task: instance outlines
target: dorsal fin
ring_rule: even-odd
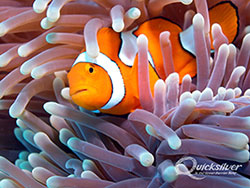
[[[221,27],[224,34],[228,39],[229,43],[233,42],[236,37],[237,37],[239,25],[238,15],[238,11],[236,6],[231,2],[227,1],[216,4],[209,9],[209,13],[210,21],[211,28],[214,23],[218,23]],[[196,56],[195,51],[193,32],[193,26],[190,26],[189,28],[184,31],[180,33],[180,40],[183,48],[192,54]],[[213,42],[211,33],[211,29],[210,28],[211,48],[212,50],[213,48]]]
[[[191,53],[185,51],[182,47],[179,40],[179,33],[183,30],[178,25],[164,18],[156,18],[147,21],[140,25],[137,31],[134,32],[137,36],[141,34],[142,34],[146,35],[149,40],[148,41],[148,47],[154,62],[156,71],[158,75],[159,75],[161,79],[165,79],[166,78],[166,74],[164,68],[162,55],[159,37],[161,33],[165,31],[169,31],[170,33],[170,39],[172,46],[172,54],[174,62],[174,66],[175,72],[182,73],[181,77],[185,75],[190,73],[190,69],[186,70],[182,70],[190,63],[193,64],[188,66],[193,68],[191,77],[192,76],[194,76],[196,71],[196,64],[191,60],[195,58],[189,54]]]
[[[238,34],[239,26],[239,21],[238,10],[236,6],[230,1],[223,1],[225,2],[221,2],[215,5],[209,9],[210,25],[212,26],[214,23],[218,23],[221,27],[224,34],[228,39],[230,43],[234,41]]]

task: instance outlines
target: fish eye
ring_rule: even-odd
[[[92,74],[94,70],[91,66],[89,69],[90,74],[91,72]]]

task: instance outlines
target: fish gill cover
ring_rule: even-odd
[[[226,1],[186,0],[132,0],[128,1],[116,0],[38,0],[34,1],[2,0],[0,4],[0,53],[0,118],[0,126],[10,126],[14,117],[17,126],[14,130],[15,137],[27,148],[20,153],[14,163],[4,157],[0,157],[0,187],[27,188],[98,187],[139,187],[143,188],[172,187],[176,188],[201,187],[207,188],[216,187],[239,188],[250,187],[249,139],[250,135],[250,80],[249,61],[250,49],[249,18],[250,4],[248,0],[227,1],[237,12],[237,32],[232,44],[219,23],[210,25],[209,9]],[[75,105],[69,93],[67,74],[81,50],[85,49],[89,56],[94,57],[100,53],[96,34],[102,27],[111,27],[117,33],[135,28],[148,20],[160,16],[177,24],[185,31],[192,24],[197,71],[196,76],[184,75],[181,79],[174,69],[172,54],[172,49],[176,41],[170,41],[171,32],[163,32],[160,37],[161,53],[165,68],[165,80],[157,80],[152,94],[149,81],[148,44],[151,39],[141,35],[137,37],[138,57],[138,79],[140,108],[134,110],[126,116],[115,116],[107,114],[97,114]],[[217,12],[219,18],[223,12]],[[209,50],[212,44],[213,51]]]

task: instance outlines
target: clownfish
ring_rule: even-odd
[[[196,75],[196,62],[193,50],[186,45],[185,37],[193,37],[193,36],[186,33],[192,32],[190,28],[184,31],[176,24],[162,17],[146,21],[136,28],[132,30],[119,33],[115,32],[112,28],[103,28],[98,31],[97,35],[97,39],[100,51],[99,55],[95,58],[88,56],[87,52],[83,50],[76,59],[68,75],[69,86],[70,90],[70,95],[74,103],[90,111],[99,111],[105,113],[117,115],[126,114],[140,107],[138,83],[138,57],[136,40],[140,34],[144,34],[148,39],[148,55],[150,86],[152,94],[155,82],[159,79],[165,79],[165,75],[159,37],[161,32],[170,31],[170,40],[172,44],[172,52],[175,72],[179,73],[180,77],[188,74],[192,77]],[[223,2],[209,9],[210,21],[211,25],[218,22],[221,26],[223,31],[231,43],[236,38],[239,26],[237,8],[230,2]],[[189,38],[188,41],[193,41]]]

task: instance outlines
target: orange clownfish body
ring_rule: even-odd
[[[139,107],[140,109],[138,82],[138,58],[136,40],[140,34],[144,34],[148,39],[148,51],[149,73],[151,92],[153,93],[154,83],[160,78],[165,80],[165,75],[159,37],[160,33],[167,31],[171,32],[170,39],[172,46],[172,52],[175,72],[179,73],[181,79],[186,73],[194,77],[196,73],[196,65],[195,56],[191,54],[192,50],[189,51],[188,46],[185,46],[185,36],[179,26],[169,21],[162,18],[157,18],[145,22],[137,28],[133,30],[119,33],[110,28],[103,28],[99,30],[97,36],[100,52],[97,58],[90,58],[85,50],[78,57],[73,65],[71,70],[68,75],[70,94],[74,102],[78,105],[88,110],[94,111],[99,110],[100,112],[119,115],[128,113]],[[220,24],[225,35],[229,38],[229,42],[232,42],[237,34],[238,24],[237,15],[237,11],[233,5],[227,2],[218,5],[209,10],[211,26],[216,21]],[[226,21],[223,20],[226,17],[221,14],[221,10],[226,13],[224,15],[230,15]]]

